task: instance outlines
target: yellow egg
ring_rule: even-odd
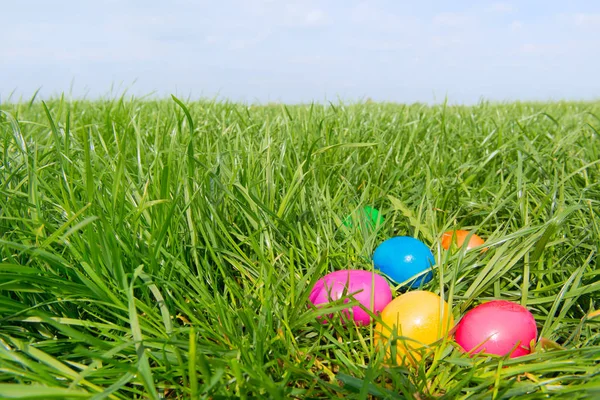
[[[422,359],[422,354],[427,355],[434,349],[430,346],[447,335],[449,330],[453,327],[454,321],[447,303],[437,295],[431,292],[423,291],[410,291],[396,298],[385,307],[380,315],[383,323],[377,323],[375,327],[375,346],[385,346],[388,359],[393,353],[393,349],[395,345],[397,363],[400,365],[410,363],[414,364]]]

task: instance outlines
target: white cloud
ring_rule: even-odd
[[[522,22],[518,20],[513,20],[510,26],[510,27],[513,32],[516,32],[522,30],[524,26],[523,22]]]
[[[327,56],[319,55],[300,55],[296,56],[293,56],[286,61],[291,64],[308,65],[314,66],[314,65],[318,66],[331,65],[342,61],[343,59],[340,57]]]
[[[105,47],[95,46],[82,49],[68,48],[54,49],[43,46],[32,46],[19,48],[10,47],[3,50],[3,55],[2,60],[11,63],[17,62],[30,65],[37,64],[57,64],[64,63],[71,66],[78,64],[89,62],[100,62],[104,63],[111,62],[149,61],[155,58],[157,48],[144,46],[134,48],[124,47]]]
[[[462,39],[454,35],[449,36],[447,35],[442,36],[440,35],[436,35],[431,38],[431,43],[434,47],[441,48],[445,48],[460,45],[464,43]]]
[[[326,20],[326,15],[324,11],[320,9],[316,9],[309,11],[304,17],[305,24],[311,26],[324,24]]]
[[[392,51],[407,50],[413,48],[414,46],[410,39],[406,40],[384,40],[364,39],[360,39],[353,42],[353,47],[357,49],[371,51]]]
[[[412,15],[398,14],[383,10],[368,2],[360,2],[350,10],[350,24],[358,26],[362,28],[366,28],[371,31],[412,34],[421,30],[425,27],[423,23],[418,17]]]
[[[516,11],[513,5],[509,3],[501,2],[496,2],[498,3],[493,3],[487,10],[487,11],[500,14],[504,14],[511,13],[515,11]]]
[[[578,13],[572,16],[573,21],[577,26],[587,28],[600,28],[600,14],[593,14]]]
[[[534,53],[539,50],[539,46],[529,43],[528,43],[521,46],[520,51],[524,53]]]
[[[568,50],[567,46],[554,44],[544,44],[530,43],[526,43],[521,46],[520,51],[525,54],[541,56],[557,56],[564,55]]]
[[[362,2],[354,6],[350,12],[351,20],[356,23],[364,23],[373,21],[378,19],[382,17],[380,10],[376,8],[371,4],[367,2]]]
[[[266,40],[270,35],[270,31],[264,31],[257,34],[247,36],[242,38],[238,37],[234,38],[229,41],[229,49],[234,50],[247,50],[255,47]]]
[[[460,27],[472,23],[472,17],[464,13],[447,12],[438,14],[433,17],[433,24],[435,25],[449,27]]]
[[[242,6],[250,16],[243,24],[252,24],[257,22],[264,25],[277,26],[288,28],[308,28],[322,26],[328,24],[328,15],[319,5],[319,3],[315,2],[295,0],[286,2],[279,2],[267,0],[254,0],[256,1],[243,2]]]
[[[208,45],[213,45],[218,44],[221,40],[221,38],[219,36],[215,35],[206,35],[204,39],[204,43]]]

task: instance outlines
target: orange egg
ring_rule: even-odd
[[[423,291],[410,291],[396,298],[385,307],[381,314],[382,323],[376,323],[374,337],[376,346],[384,346],[388,357],[393,355],[393,348],[395,344],[396,361],[400,365],[409,363],[414,364],[421,360],[422,356],[426,356],[434,349],[431,345],[446,336],[455,323],[447,303],[437,295],[431,292]]]
[[[457,230],[453,231],[449,231],[445,232],[442,236],[441,244],[443,248],[447,250],[450,249],[452,242],[457,246],[455,247],[461,248],[470,232],[466,230]],[[466,249],[469,250],[482,245],[485,243],[483,239],[477,235],[473,233],[470,237]]]

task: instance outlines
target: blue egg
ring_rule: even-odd
[[[431,268],[435,263],[435,259],[429,248],[421,241],[412,237],[404,236],[398,236],[386,240],[379,245],[376,249],[373,256],[374,266],[393,281],[397,283],[401,283],[409,280],[416,275]],[[428,282],[432,279],[432,272],[427,273],[409,282],[410,287],[414,288]]]

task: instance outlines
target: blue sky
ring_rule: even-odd
[[[187,98],[214,97],[250,103],[276,101],[291,103],[342,99],[348,101],[366,99],[401,102],[440,102],[446,97],[454,103],[474,103],[481,99],[498,100],[599,99],[600,92],[600,2],[592,1],[413,1],[296,0],[166,1],[128,1],[23,0],[0,1],[0,99],[28,97],[39,87],[44,98],[66,92],[75,97],[99,97],[122,93],[125,89],[136,95],[166,96],[172,93]]]

